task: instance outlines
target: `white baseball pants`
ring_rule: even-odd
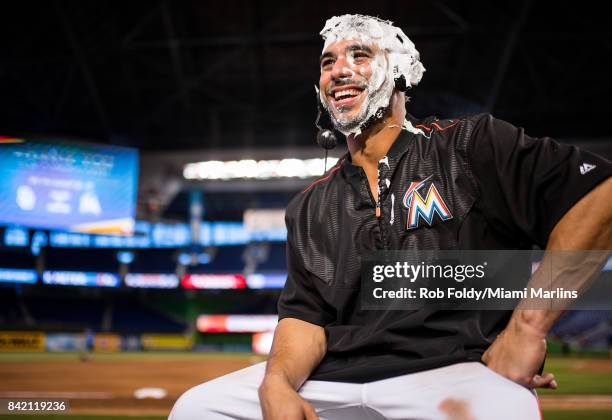
[[[534,392],[511,381],[476,362],[469,362],[362,384],[320,381],[307,381],[299,391],[300,395],[312,404],[321,420],[380,420],[384,419],[471,420],[491,419],[502,420],[540,420],[541,416],[537,397]],[[262,419],[257,390],[264,376],[265,366],[263,362],[191,388],[178,399],[170,413],[169,420]]]

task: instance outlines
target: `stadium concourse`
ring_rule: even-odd
[[[78,352],[164,350],[267,352],[276,323],[276,302],[286,277],[284,209],[290,199],[324,171],[325,162],[315,148],[259,149],[255,151],[218,150],[201,153],[147,153],[131,148],[50,138],[4,137],[0,138],[1,171],[7,181],[0,205],[0,351]],[[337,157],[330,157],[327,163],[332,164]]]

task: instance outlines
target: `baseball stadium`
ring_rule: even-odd
[[[346,170],[345,160],[359,156],[344,139],[355,133],[334,119],[333,100],[326,104],[325,70],[335,84],[335,65],[344,58],[333,45],[344,45],[339,30],[347,13],[385,28],[400,28],[396,39],[414,49],[424,67],[415,83],[405,76],[406,110],[414,120],[409,134],[426,142],[451,132],[464,116],[493,114],[537,138],[553,138],[559,150],[583,150],[575,176],[559,175],[557,156],[538,154],[548,173],[509,174],[505,182],[538,184],[528,193],[513,187],[539,214],[555,214],[575,203],[606,177],[596,172],[612,166],[612,131],[609,120],[612,66],[601,58],[611,49],[612,29],[594,1],[581,5],[537,1],[335,1],[122,2],[60,0],[53,2],[14,2],[3,7],[0,127],[0,419],[31,417],[73,420],[166,420],[182,395],[194,387],[266,361],[274,353],[273,338],[286,318],[300,318],[287,308],[296,299],[296,262],[323,285],[326,272],[352,273],[352,262],[310,256],[318,252],[341,252],[349,246],[346,234],[331,245],[321,239],[334,230],[352,231],[355,242],[362,241],[357,218],[336,229],[337,211],[324,208],[328,200],[354,203],[347,193],[326,193],[318,204],[329,229],[308,224],[309,239],[299,243],[298,216],[288,215],[295,198],[323,191]],[[596,305],[565,309],[545,335],[545,358],[538,375],[554,373],[554,381],[536,388],[538,405],[543,420],[612,419],[612,291],[604,288]],[[402,186],[405,196],[389,223],[406,233],[437,229],[457,222],[464,201],[452,199],[449,186],[434,180],[424,196],[426,176]],[[612,284],[612,258],[606,257],[597,268],[597,282]],[[521,213],[521,204],[509,203],[490,220],[503,225],[501,214]],[[391,351],[394,341],[383,335],[380,342],[367,342],[377,353]],[[591,214],[612,209],[612,196],[599,196]],[[477,419],[453,405],[445,419]],[[549,197],[544,189],[560,181],[568,192]],[[389,216],[378,204],[370,209],[373,220]],[[315,380],[341,381],[322,369]],[[539,240],[527,246],[534,256],[544,248]],[[223,395],[242,392],[227,382]],[[328,328],[313,315],[300,319]],[[587,186],[582,180],[597,173],[600,178]],[[300,217],[311,217],[310,208],[295,210]],[[372,375],[371,381],[387,380],[391,374]],[[320,419],[388,418],[384,417],[326,417]],[[279,418],[264,410],[264,419]],[[248,418],[202,416],[189,418]],[[528,262],[536,273],[537,260]]]

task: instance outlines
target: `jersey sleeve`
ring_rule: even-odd
[[[314,276],[305,269],[302,259],[297,251],[294,240],[295,234],[295,226],[291,219],[288,211],[285,218],[287,229],[287,279],[278,301],[278,309],[279,321],[284,318],[296,318],[314,324],[321,326],[325,326],[333,320],[333,315],[330,307],[324,300],[314,283]]]
[[[510,235],[519,235],[523,239],[544,248],[552,230],[565,213],[588,192],[612,174],[612,163],[604,158],[571,145],[560,143],[548,137],[534,138],[525,134],[524,130],[489,115],[480,115],[474,122],[469,151],[471,168],[476,180],[480,194],[479,200],[481,208],[488,220]],[[609,201],[600,205],[610,205]]]

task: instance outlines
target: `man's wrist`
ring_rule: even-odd
[[[533,335],[539,338],[546,338],[548,332],[560,314],[560,311],[540,310],[522,310],[516,309],[512,316],[511,323],[522,333]]]
[[[260,390],[265,390],[265,388],[274,387],[274,388],[279,387],[288,387],[294,390],[293,386],[285,374],[281,372],[269,372],[266,373],[260,386]]]

